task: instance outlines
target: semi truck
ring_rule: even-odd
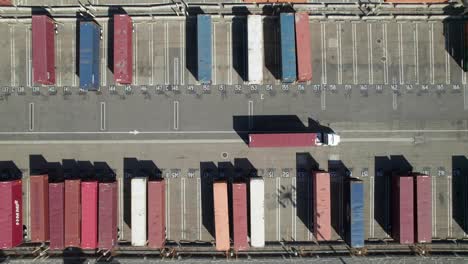
[[[318,132],[320,133],[274,133],[264,134],[254,133],[250,133],[248,138],[249,140],[248,144],[250,148],[261,147],[301,147],[324,146],[337,146],[340,141],[340,136],[334,133]]]

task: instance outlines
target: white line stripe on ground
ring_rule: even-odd
[[[29,128],[28,126],[29,131],[33,131],[34,129],[34,124],[35,110],[34,103],[30,102],[32,103],[29,103]]]
[[[100,130],[102,131],[106,130],[106,103],[104,102],[100,102]]]
[[[179,128],[179,103],[178,101],[174,101],[174,107],[173,105],[174,115],[174,123],[173,128],[176,130],[180,129]]]

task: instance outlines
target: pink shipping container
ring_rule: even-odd
[[[166,235],[165,230],[166,226],[165,219],[165,182],[163,179],[156,181],[149,181],[148,184],[148,247],[161,249],[165,247]]]
[[[230,230],[229,225],[229,221],[228,198],[227,185],[226,181],[215,181],[213,184],[213,190],[215,226],[216,250],[221,251],[228,251],[230,248],[230,241],[229,232]]]
[[[89,182],[81,182],[81,218],[82,216],[81,225],[81,248],[86,249],[93,249],[97,248],[98,234],[97,228],[98,228],[98,213],[97,209],[98,203],[98,181],[91,181]]]
[[[297,78],[299,82],[304,82],[312,80],[312,75],[311,40],[309,22],[309,14],[304,12],[299,12],[295,14],[296,45],[297,59]]]
[[[21,244],[23,240],[22,203],[22,180],[15,180],[11,181],[0,182],[0,249],[7,249],[15,247]]]
[[[307,147],[316,145],[317,137],[317,133],[276,133],[274,134],[249,134],[249,147]]]
[[[98,226],[98,247],[102,249],[111,249],[117,245],[117,218],[118,214],[117,210],[117,192],[118,190],[116,181],[111,183],[99,183],[99,203]]]
[[[312,178],[313,186],[312,184],[313,202],[313,230],[317,241],[324,241],[331,240],[331,207],[330,184],[330,175],[328,172],[314,171],[312,174]]]
[[[48,189],[49,185],[48,180],[48,175],[31,175],[30,178],[30,232],[30,238],[31,242],[45,242],[49,240],[49,198]]]
[[[0,0],[0,6],[12,6],[13,4],[12,5],[12,0]]]
[[[64,191],[65,191],[63,182],[58,183],[49,183],[49,220],[50,248],[56,250],[60,250],[64,248]]]
[[[392,180],[393,182],[392,190],[393,198],[392,206],[393,210],[392,233],[393,239],[402,244],[410,244],[414,243],[414,189],[413,182],[414,184],[413,176],[400,176],[394,175]]]
[[[115,82],[122,84],[132,84],[133,62],[132,35],[133,31],[132,20],[128,15],[124,14],[114,15],[114,72],[114,78]]]
[[[248,237],[248,231],[247,208],[247,187],[246,183],[232,183],[232,193],[233,225],[233,240],[234,242],[233,247],[235,251],[245,250],[249,248]]]
[[[431,243],[432,239],[432,190],[431,177],[427,175],[416,175],[415,180],[415,234],[416,242],[421,243]]]
[[[32,52],[33,74],[33,79],[34,83],[49,85],[55,84],[55,24],[53,20],[46,15],[32,15]]]
[[[65,232],[64,237],[65,243],[65,247],[81,247],[81,180],[76,179],[74,180],[65,180]]]

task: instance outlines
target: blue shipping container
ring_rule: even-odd
[[[360,180],[351,178],[346,187],[346,191],[347,213],[346,211],[347,218],[346,225],[347,225],[345,237],[346,243],[353,248],[357,248],[364,247],[364,189],[363,182]]]
[[[80,54],[79,59],[79,68],[80,88],[87,90],[98,90],[100,83],[100,72],[99,68],[100,60],[100,29],[99,25],[94,22],[80,22],[80,45],[79,49]]]
[[[286,83],[290,83],[296,81],[297,76],[296,69],[296,56],[295,33],[295,18],[294,13],[280,13],[280,27],[281,35],[280,33],[281,45],[281,75],[282,81]]]
[[[211,84],[212,78],[212,23],[211,16],[207,15],[197,15],[197,53],[198,81],[203,84]]]

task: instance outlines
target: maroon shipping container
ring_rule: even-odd
[[[297,78],[299,82],[303,82],[307,81],[312,80],[311,45],[311,40],[309,24],[309,14],[305,12],[299,12],[295,14],[296,43],[297,61]]]
[[[64,248],[64,190],[64,182],[58,183],[49,183],[49,219],[50,249],[60,250]]]
[[[393,210],[392,233],[393,239],[394,239],[401,244],[410,244],[414,243],[414,189],[413,182],[414,184],[413,176],[400,176],[394,175],[392,181],[393,179],[393,186],[392,190],[393,196]]]
[[[21,244],[23,240],[22,203],[22,180],[16,180],[14,181],[10,181],[0,182],[0,249],[7,249],[15,247]]]
[[[0,0],[0,6],[12,6],[12,0]]]
[[[128,15],[124,14],[114,15],[114,64],[113,68],[114,72],[114,79],[116,83],[125,84],[132,84],[133,62],[132,35],[133,31],[132,20]]]
[[[274,134],[249,134],[249,147],[307,147],[316,145],[317,137],[317,133],[276,133]]]
[[[233,226],[233,248],[237,251],[241,250],[245,250],[249,248],[248,239],[248,231],[247,208],[247,187],[246,183],[232,183],[232,194]]]
[[[33,242],[45,242],[49,240],[49,214],[48,175],[30,175],[30,217],[31,221],[30,228],[30,240]]]
[[[148,247],[153,248],[163,248],[165,245],[166,236],[165,231],[165,182],[163,179],[156,181],[149,181],[148,184]]]
[[[431,177],[427,175],[416,175],[415,180],[415,233],[416,242],[421,243],[431,243],[432,239],[432,188]]]
[[[99,183],[99,194],[98,223],[98,247],[102,249],[112,249],[117,243],[117,218],[118,214],[117,210],[117,194],[118,190],[116,181],[111,183]]]
[[[86,249],[93,249],[97,248],[98,236],[98,208],[98,181],[92,181],[88,182],[81,182],[81,219],[82,217],[81,226],[81,248]]]
[[[81,243],[81,184],[81,180],[78,179],[74,180],[65,180],[65,236],[64,234],[65,242],[65,247],[80,247]]]
[[[330,175],[328,172],[318,171],[313,171],[312,174],[312,180],[313,208],[313,224],[314,222],[313,231],[314,235],[318,241],[324,241],[331,240],[331,206],[330,183]]]
[[[49,85],[55,84],[55,24],[53,20],[46,15],[32,15],[32,53],[33,75],[33,79],[34,83]]]

